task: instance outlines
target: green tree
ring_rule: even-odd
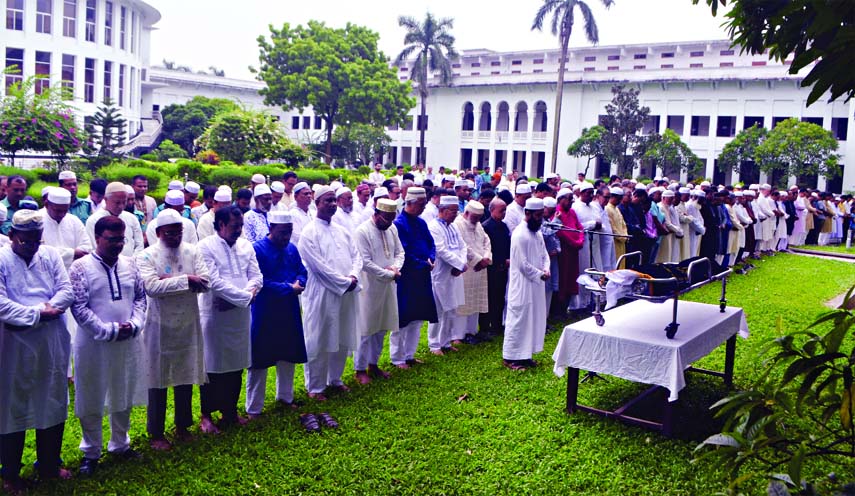
[[[855,51],[852,46],[855,35],[855,2],[838,0],[834,1],[796,0],[785,1],[726,0],[704,0],[711,8],[712,14],[716,15],[719,7],[730,5],[725,24],[730,38],[747,53],[754,54],[768,54],[769,58],[782,61],[793,55],[789,73],[795,75],[809,66],[810,70],[800,85],[812,88],[807,100],[808,106],[818,100],[829,90],[831,101],[845,95],[847,101],[855,95]],[[692,0],[695,5],[702,0]]]
[[[247,162],[257,162],[267,159],[281,159],[292,164],[307,157],[303,148],[288,139],[279,123],[267,112],[240,109],[220,114],[214,117],[205,133],[199,139],[200,148],[214,151],[223,160],[230,161],[240,164]]]
[[[363,164],[371,163],[377,156],[382,155],[392,140],[382,127],[371,126],[365,124],[357,123],[336,127],[333,136],[333,141],[337,148],[344,152],[349,161],[361,160]]]
[[[171,159],[188,158],[188,153],[179,146],[170,140],[164,139],[154,152],[157,156],[159,161],[164,161]]]
[[[564,75],[570,37],[573,29],[575,12],[578,9],[584,19],[585,37],[592,44],[598,44],[598,29],[591,10],[587,3],[581,0],[543,0],[543,3],[536,13],[531,29],[542,31],[543,25],[547,18],[552,14],[551,29],[552,34],[558,37],[561,52],[559,66],[553,130],[551,171],[556,172],[557,165],[558,145],[561,111],[563,96]],[[607,9],[613,4],[614,0],[600,0]]]
[[[73,117],[72,109],[63,99],[63,91],[59,88],[44,87],[38,94],[34,90],[36,78],[31,77],[6,87],[6,96],[0,101],[0,150],[9,155],[14,167],[15,155],[22,151],[41,152],[49,152],[62,163],[72,154],[80,150],[86,140],[86,134]]]
[[[123,145],[126,125],[126,121],[122,116],[112,100],[107,99],[98,108],[87,124],[94,146],[94,155],[90,160],[91,167],[97,168],[108,164],[122,155],[116,150]]]
[[[286,23],[279,31],[270,25],[270,40],[261,35],[257,40],[260,48],[260,67],[257,71],[259,79],[268,85],[260,91],[267,105],[280,105],[286,110],[312,107],[315,114],[322,118],[326,126],[326,161],[330,163],[333,126],[351,122],[358,122],[379,126],[403,123],[416,101],[409,96],[411,89],[409,82],[402,83],[384,55],[377,47],[378,34],[366,28],[348,23],[345,28],[331,28],[320,22],[310,21],[307,26],[292,27]]]
[[[638,90],[617,85],[612,88],[613,99],[606,107],[606,115],[600,124],[609,132],[605,135],[603,155],[610,161],[618,164],[619,175],[630,175],[636,162],[644,153],[645,136],[638,135],[650,113],[650,109],[639,105]]]
[[[163,120],[162,131],[164,138],[172,141],[180,146],[190,155],[195,155],[199,150],[194,143],[204,132],[212,118],[221,113],[238,110],[239,106],[234,100],[220,98],[209,98],[202,96],[196,96],[183,105],[173,104],[166,107],[161,111]]]
[[[587,161],[584,173],[587,176],[591,160],[603,154],[604,146],[604,141],[607,131],[603,126],[597,125],[590,128],[584,128],[580,137],[569,146],[567,151],[568,155],[578,157],[586,157]]]
[[[655,166],[661,168],[663,172],[671,170],[678,169],[693,174],[699,172],[703,166],[703,162],[680,137],[672,129],[666,129],[661,135],[657,134],[649,136],[645,145],[646,150],[643,156],[647,159],[652,161]]]
[[[436,19],[429,11],[420,24],[414,17],[402,16],[398,19],[399,25],[406,28],[407,32],[404,38],[404,48],[396,57],[394,65],[398,67],[406,66],[410,57],[415,53],[415,58],[409,61],[409,74],[410,80],[416,83],[420,99],[420,120],[422,124],[419,126],[420,140],[419,150],[417,154],[417,162],[426,163],[426,153],[424,141],[426,126],[426,100],[429,94],[428,78],[430,74],[438,75],[437,86],[450,86],[452,79],[452,61],[456,60],[459,56],[454,47],[455,39],[449,32],[453,27],[453,19],[449,18]]]
[[[838,142],[830,132],[815,124],[800,121],[794,117],[780,122],[769,132],[765,140],[757,146],[755,153],[756,161],[761,170],[768,173],[776,170],[783,173],[784,177],[814,174],[821,174],[829,178],[834,177],[840,173],[838,149]]]
[[[735,136],[733,140],[726,144],[718,157],[717,164],[718,168],[723,172],[730,170],[740,172],[742,162],[756,162],[756,152],[757,148],[766,138],[768,131],[765,127],[761,127],[756,124],[751,127],[743,130]]]

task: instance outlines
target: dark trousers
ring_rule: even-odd
[[[46,429],[36,429],[36,449],[38,464],[38,471],[41,478],[58,477],[61,460],[60,458],[65,422]],[[18,478],[22,467],[22,459],[26,435],[26,430],[8,434],[0,435],[0,464],[2,468],[0,472],[3,480],[14,480]]]
[[[148,389],[147,419],[147,431],[150,437],[157,439],[163,438],[164,434],[167,405],[167,388],[161,389]],[[174,415],[174,422],[177,429],[187,429],[193,424],[192,409],[192,385],[181,385],[173,387]]]
[[[498,269],[492,270],[488,267],[488,312],[486,322],[490,331],[495,332],[501,331],[503,327],[502,318],[505,305],[505,298],[508,279],[508,271],[503,269]],[[482,324],[481,329],[487,329]]]
[[[200,386],[201,406],[201,413],[205,416],[210,417],[213,412],[218,411],[222,412],[222,419],[227,422],[236,420],[238,415],[237,410],[237,406],[241,390],[243,369],[237,371],[222,373],[208,373],[208,383]]]

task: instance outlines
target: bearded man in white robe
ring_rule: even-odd
[[[303,229],[309,225],[314,217],[314,213],[311,207],[312,203],[312,190],[306,182],[299,182],[294,186],[293,191],[294,202],[291,204],[290,211],[292,215],[293,229],[291,239],[291,243],[299,247],[299,242],[301,235]]]
[[[492,264],[492,251],[490,239],[484,230],[480,221],[484,214],[484,206],[476,200],[469,200],[464,209],[463,215],[458,216],[454,223],[467,247],[466,253],[468,270],[462,275],[465,295],[464,304],[457,308],[458,321],[453,338],[469,344],[475,344],[480,341],[476,336],[478,329],[479,315],[487,313],[489,309],[488,298],[488,280],[486,268]]]
[[[86,221],[86,231],[89,236],[91,245],[95,245],[94,225],[101,218],[108,215],[118,216],[125,224],[125,241],[122,254],[130,257],[144,249],[144,243],[143,234],[139,220],[135,215],[125,210],[128,200],[128,195],[125,184],[118,182],[112,182],[107,185],[104,196],[104,208],[97,209]]]
[[[337,189],[335,192],[337,207],[336,212],[332,219],[332,223],[340,227],[353,236],[363,220],[361,216],[354,211],[353,192],[347,187],[344,186]]]
[[[428,342],[431,353],[442,356],[449,351],[458,351],[451,343],[455,335],[455,327],[458,323],[457,308],[465,303],[464,284],[461,275],[467,271],[467,246],[454,223],[458,213],[459,205],[457,197],[448,195],[440,198],[438,217],[429,223],[428,227],[436,246],[436,259],[435,266],[431,273],[432,286],[437,309],[438,322],[428,324]]]
[[[309,397],[318,401],[326,400],[325,392],[329,387],[345,392],[350,390],[341,380],[347,358],[357,346],[357,324],[359,317],[357,294],[361,290],[359,278],[362,267],[362,260],[350,234],[330,222],[337,209],[334,191],[329,186],[320,186],[316,193],[316,217],[302,232],[298,248],[308,273],[306,289],[302,295],[305,340],[308,361],[304,368],[306,389]]]
[[[161,212],[168,210],[173,210],[177,212],[181,218],[183,227],[182,232],[182,243],[189,244],[196,244],[198,240],[196,224],[191,220],[183,216],[185,204],[184,193],[179,190],[171,190],[166,193],[164,202],[165,206]],[[149,246],[153,246],[159,243],[159,239],[156,232],[158,226],[157,217],[147,223],[146,236]]]
[[[580,223],[585,231],[599,231],[602,227],[602,217],[593,203],[594,189],[592,183],[584,182],[579,185],[579,199],[573,203],[572,207]],[[579,275],[584,274],[585,269],[592,268],[600,269],[603,265],[600,248],[599,236],[585,233],[582,247],[579,253]],[[570,309],[582,309],[588,307],[591,303],[591,293],[580,284],[578,288],[578,294],[572,297],[569,304]]]
[[[532,198],[525,203],[525,221],[515,229],[511,237],[509,281],[503,350],[503,364],[513,370],[521,370],[538,365],[533,359],[533,355],[543,350],[546,321],[545,283],[550,277],[550,261],[540,229],[543,217],[543,200]]]
[[[372,217],[356,229],[354,241],[362,259],[362,271],[363,291],[358,295],[359,309],[359,321],[357,327],[360,340],[354,358],[355,379],[361,384],[368,384],[372,377],[388,378],[389,374],[378,367],[378,362],[383,349],[386,333],[399,332],[399,319],[396,281],[401,277],[401,269],[404,263],[405,254],[396,228],[393,224],[397,210],[396,202],[387,199],[378,201],[377,209]]]
[[[232,190],[227,186],[221,186],[214,195],[214,202],[212,208],[200,216],[196,229],[197,237],[199,241],[217,233],[214,227],[214,220],[216,211],[222,208],[229,207],[232,203]]]
[[[102,453],[102,423],[105,412],[110,415],[111,438],[107,450],[116,457],[124,459],[137,459],[141,455],[130,447],[130,415],[133,407],[145,404],[146,382],[143,370],[144,355],[140,335],[145,318],[146,298],[143,283],[133,259],[120,255],[123,249],[125,225],[118,217],[108,216],[100,218],[95,226],[96,250],[73,263],[69,274],[75,297],[71,310],[80,327],[72,343],[77,372],[75,387],[75,414],[80,420],[83,437],[79,447],[84,456],[80,466],[80,475],[91,476],[95,472]]]

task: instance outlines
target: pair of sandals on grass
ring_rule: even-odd
[[[538,367],[538,363],[532,359],[527,360],[503,360],[503,365],[508,368],[515,371],[524,371],[530,368]]]
[[[320,433],[322,424],[325,428],[334,429],[339,428],[339,424],[329,413],[323,412],[319,414],[307,413],[300,415],[299,419],[301,424],[308,433]]]

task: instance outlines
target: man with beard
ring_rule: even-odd
[[[309,225],[314,217],[314,213],[312,212],[310,207],[312,203],[312,188],[305,182],[299,182],[293,188],[293,194],[294,202],[291,206],[290,211],[292,215],[293,228],[292,232],[291,241],[295,246],[299,246],[300,237],[303,229]]]
[[[480,328],[488,331],[489,335],[497,335],[503,332],[503,316],[508,278],[508,271],[510,264],[510,232],[503,220],[505,216],[507,205],[504,201],[496,197],[489,203],[489,218],[483,222],[483,228],[490,240],[491,256],[492,263],[487,266],[487,287],[488,311],[486,315],[482,314],[480,321]]]
[[[361,218],[354,210],[353,194],[351,189],[343,185],[335,191],[336,202],[337,206],[336,212],[332,219],[332,223],[344,229],[349,234],[353,236],[357,228],[361,223]]]
[[[543,200],[531,198],[525,203],[525,221],[514,230],[511,237],[511,262],[508,292],[508,305],[502,354],[504,365],[513,370],[523,370],[537,365],[532,356],[542,351],[546,326],[545,283],[550,277],[550,261],[540,229],[543,217]]]
[[[465,293],[463,280],[460,276],[467,270],[467,247],[454,222],[458,214],[458,197],[447,195],[440,199],[438,217],[428,225],[436,247],[436,266],[431,273],[432,285],[438,313],[438,323],[429,325],[428,330],[428,343],[432,354],[443,355],[448,351],[458,351],[450,344],[454,338],[457,319],[456,309],[465,302]]]
[[[78,198],[78,183],[76,175],[73,171],[60,171],[58,178],[59,187],[68,190],[71,196],[71,202],[69,206],[69,213],[80,220],[82,224],[85,224],[89,217],[93,212],[92,204],[84,199]]]
[[[144,249],[144,240],[140,222],[134,214],[125,211],[128,199],[128,195],[124,184],[120,182],[113,182],[106,185],[104,197],[104,207],[95,211],[88,219],[86,223],[86,231],[89,236],[91,245],[96,245],[96,238],[94,230],[95,223],[101,218],[110,215],[119,217],[125,224],[125,241],[122,255],[131,256]]]

